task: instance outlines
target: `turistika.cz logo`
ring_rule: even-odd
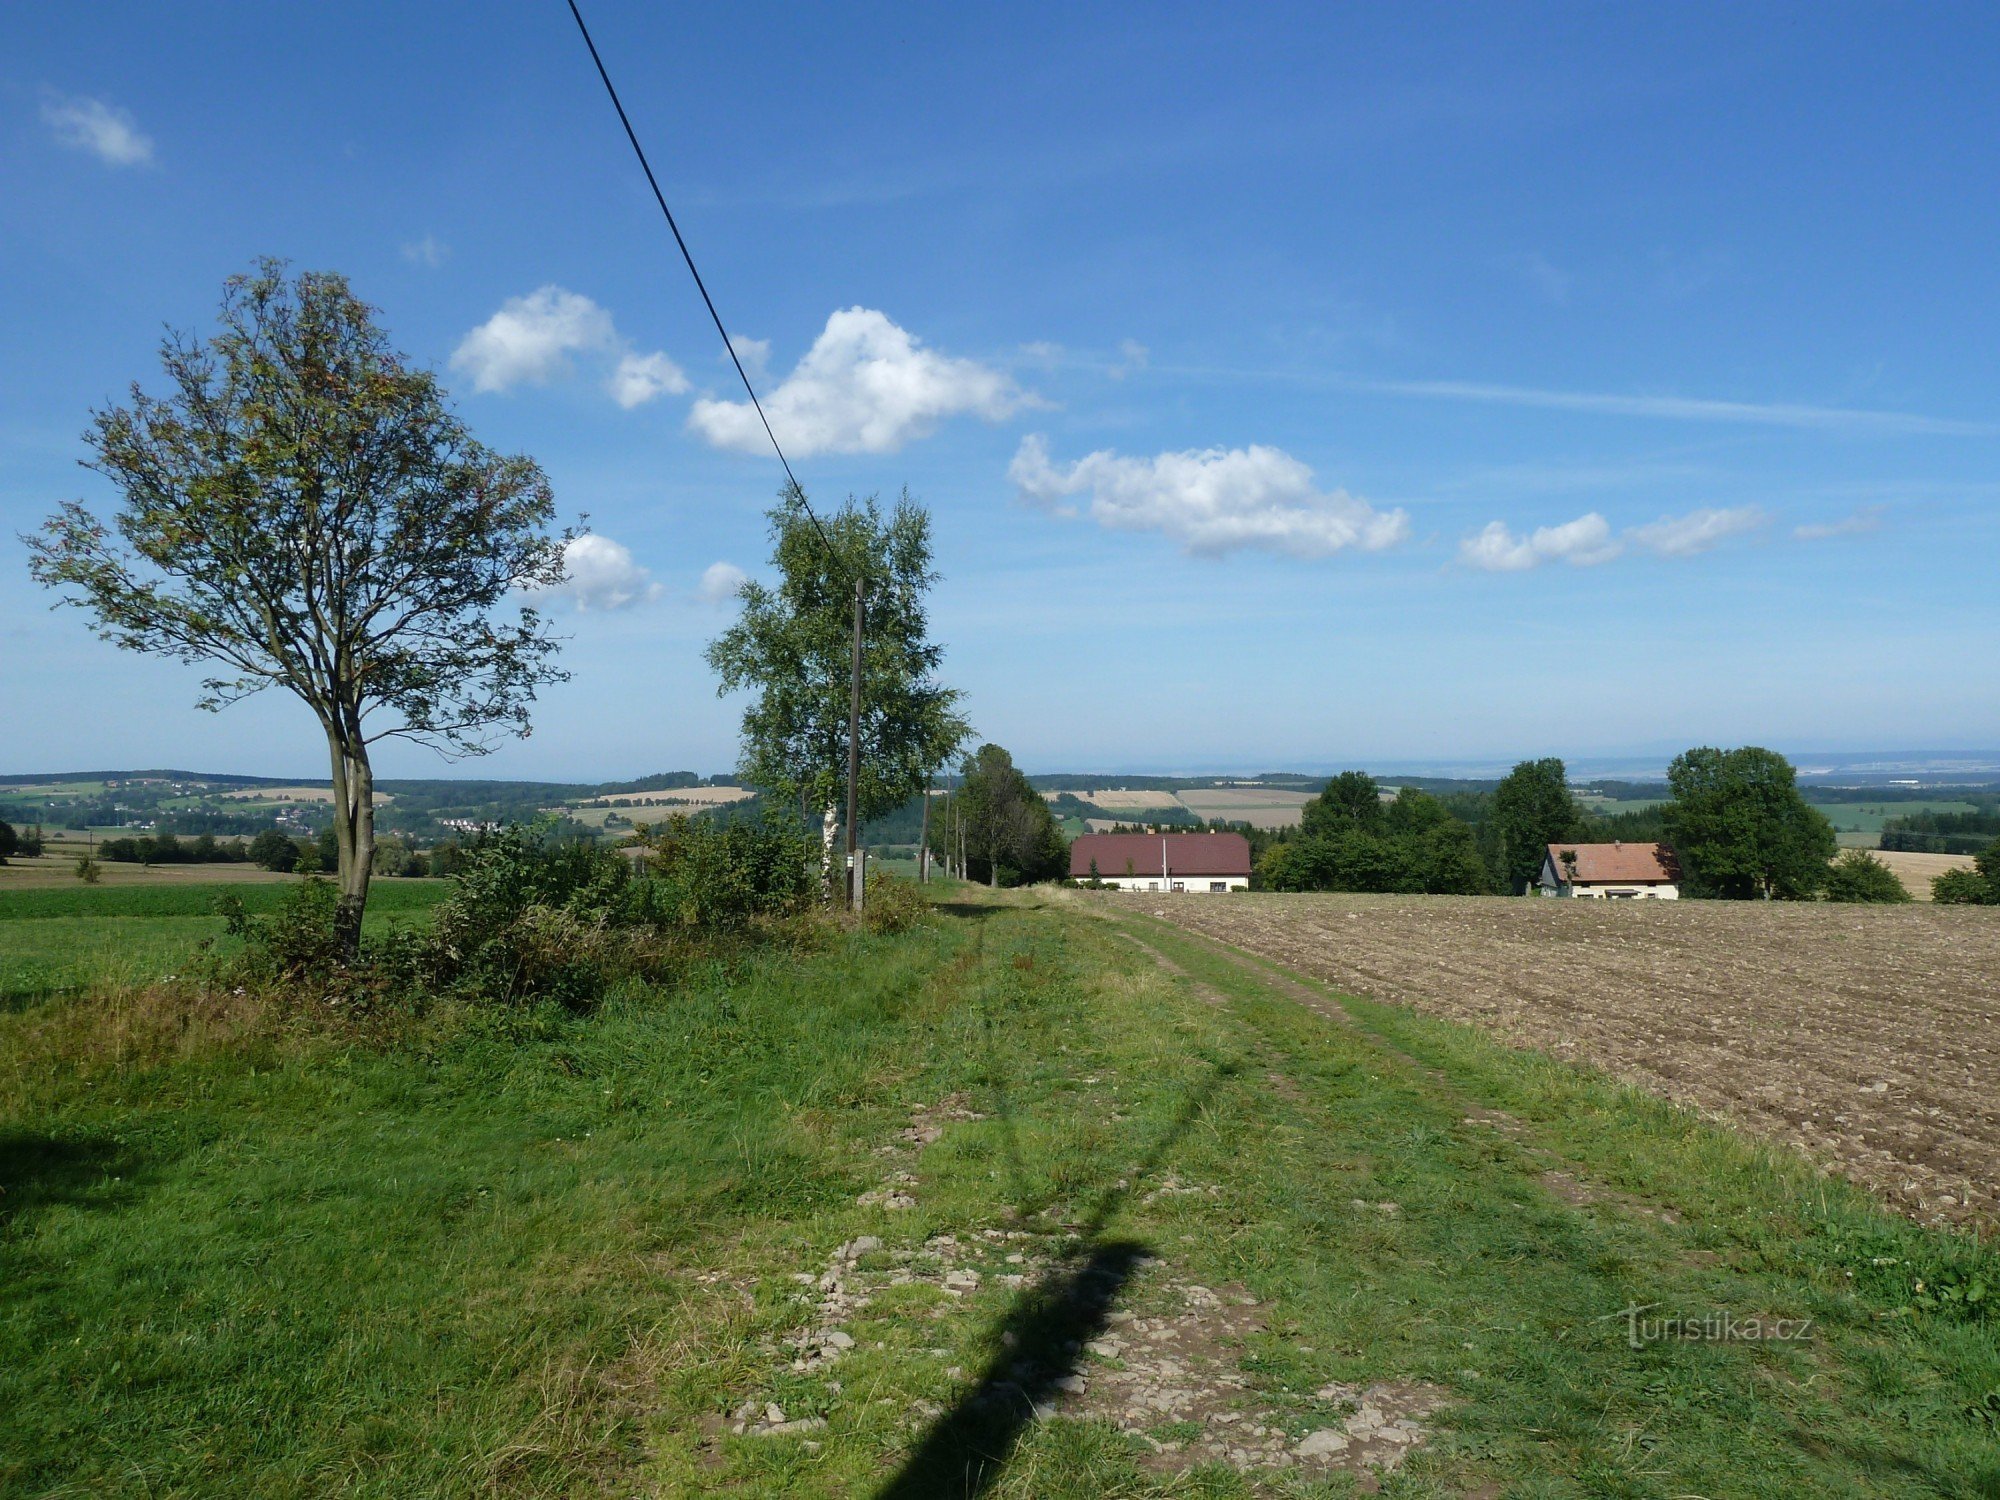
[[[1663,1304],[1629,1305],[1599,1321],[1623,1320],[1629,1347],[1636,1350],[1649,1343],[1667,1340],[1698,1342],[1786,1342],[1810,1340],[1813,1336],[1813,1319],[1742,1316],[1726,1311],[1713,1311],[1696,1316],[1676,1315],[1645,1317]]]

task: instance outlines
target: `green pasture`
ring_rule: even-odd
[[[250,912],[274,911],[291,883],[187,883],[110,887],[82,885],[0,891],[0,1008],[94,987],[149,984],[177,973],[208,944],[225,945],[229,942],[215,904],[224,893],[240,898]],[[366,930],[377,932],[418,920],[450,889],[444,880],[382,880],[372,885]]]

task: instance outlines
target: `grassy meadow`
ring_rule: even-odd
[[[1173,1314],[1200,1290],[1256,1313],[1222,1357],[1242,1383],[1227,1392],[1284,1444],[1343,1422],[1342,1388],[1436,1392],[1410,1459],[1380,1482],[1388,1496],[2000,1495],[2000,1342],[1971,1286],[2000,1283],[1991,1250],[1893,1218],[1858,1191],[1659,1102],[1447,1023],[1315,992],[1237,955],[1086,899],[953,892],[932,920],[897,936],[837,932],[704,965],[669,993],[628,987],[590,1016],[547,1007],[447,1007],[361,1026],[275,999],[108,987],[120,955],[202,917],[183,893],[18,893],[0,904],[0,946],[38,922],[80,922],[79,987],[0,1012],[0,1493],[39,1496],[989,1495],[1015,1497],[1350,1495],[1372,1477],[1357,1467],[1247,1474],[1224,1462],[1192,1463],[1202,1430],[1095,1407],[1138,1353],[1102,1335]],[[1798,1341],[1628,1340],[1624,1308],[1813,1320]]]
[[[224,893],[237,897],[252,914],[274,911],[296,878],[259,872],[261,880],[174,879],[88,886],[71,878],[67,884],[0,885],[0,1010],[92,988],[138,987],[158,983],[179,973],[206,948],[226,954],[231,943],[215,904]],[[382,880],[372,885],[367,926],[374,934],[418,919],[449,889],[445,880]],[[215,865],[161,867],[170,874],[214,872]]]

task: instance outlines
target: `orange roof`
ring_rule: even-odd
[[[1227,831],[1166,834],[1085,834],[1071,841],[1071,878],[1088,879],[1093,859],[1103,879],[1118,879],[1130,874],[1139,877],[1160,876],[1163,862],[1170,868],[1171,877],[1248,876],[1252,873],[1249,843],[1242,834]]]
[[[1658,843],[1550,843],[1546,849],[1558,878],[1566,882],[1597,884],[1615,883],[1626,884],[1670,883],[1679,880],[1679,870],[1672,849]],[[1564,857],[1565,853],[1574,855],[1574,874]]]

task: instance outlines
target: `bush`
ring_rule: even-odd
[[[930,913],[930,904],[916,883],[886,872],[878,872],[868,876],[863,911],[863,923],[867,930],[877,933],[895,933],[905,931],[919,922]]]
[[[98,884],[102,877],[102,868],[98,860],[87,853],[76,860],[75,872],[80,881],[90,885]]]
[[[2000,840],[1995,840],[1975,856],[1974,869],[1951,871],[1933,880],[1933,896],[1936,901],[1953,904],[2000,905]]]
[[[286,893],[273,913],[267,916],[250,916],[239,895],[232,893],[219,897],[215,908],[224,917],[227,933],[245,941],[245,948],[231,967],[233,977],[258,984],[329,975],[343,968],[341,947],[335,935],[335,916],[340,895],[333,883],[308,877]]]
[[[436,909],[432,932],[399,956],[413,978],[498,999],[552,998],[577,1009],[593,1003],[621,976],[654,977],[662,970],[672,940],[736,935],[757,920],[783,916],[804,906],[809,892],[805,845],[791,829],[744,823],[724,826],[677,816],[642,840],[637,858],[593,844],[551,844],[535,830],[515,827],[479,838],[458,852],[454,894]]]
[[[760,917],[783,916],[801,908],[811,895],[806,842],[795,829],[780,824],[718,823],[676,815],[641,838],[647,872],[659,886],[655,897],[672,924],[691,931],[736,931]]]
[[[1835,902],[1858,903],[1904,903],[1912,899],[1902,881],[1882,862],[1863,850],[1854,849],[1846,852],[1832,865],[1822,889],[1824,899]]]
[[[1987,880],[1974,870],[1959,869],[1948,871],[1934,878],[1932,885],[1933,900],[1940,904],[1986,905],[1995,903],[1994,891]]]

